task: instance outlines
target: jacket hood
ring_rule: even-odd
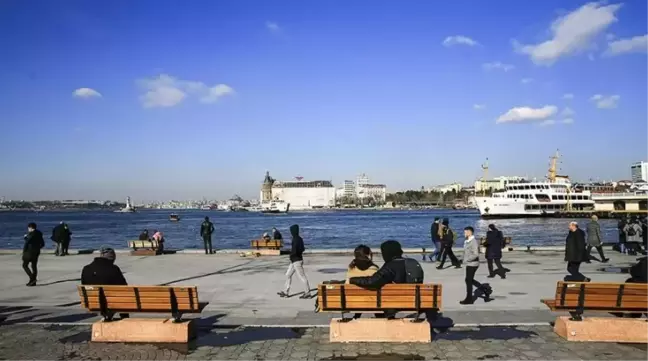
[[[293,237],[295,237],[299,236],[299,226],[297,224],[293,224],[295,225],[290,226],[290,232]]]
[[[389,240],[381,243],[381,251],[382,257],[385,262],[388,262],[394,259],[402,257],[403,252],[401,246],[399,242],[394,240]]]
[[[444,218],[442,222],[443,225],[448,226],[449,224],[449,220],[448,218]]]

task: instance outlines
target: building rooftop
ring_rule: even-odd
[[[312,181],[278,181],[273,184],[273,188],[331,188],[335,188],[331,182],[327,180],[316,180]]]

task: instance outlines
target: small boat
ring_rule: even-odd
[[[174,213],[173,213],[169,216],[169,220],[172,222],[178,222],[180,219],[179,215],[178,215]]]

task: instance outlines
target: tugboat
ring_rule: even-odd
[[[174,213],[172,213],[171,215],[170,213],[169,220],[172,222],[178,222],[180,219],[179,215],[178,215]]]

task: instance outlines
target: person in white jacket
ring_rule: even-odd
[[[491,297],[492,291],[491,287],[487,285],[484,285],[474,279],[477,270],[479,266],[479,245],[474,236],[474,229],[469,226],[464,228],[464,233],[465,239],[464,244],[463,263],[466,269],[465,275],[466,291],[466,298],[459,303],[465,305],[474,304],[473,291],[473,286],[474,286],[481,290],[487,299]]]

